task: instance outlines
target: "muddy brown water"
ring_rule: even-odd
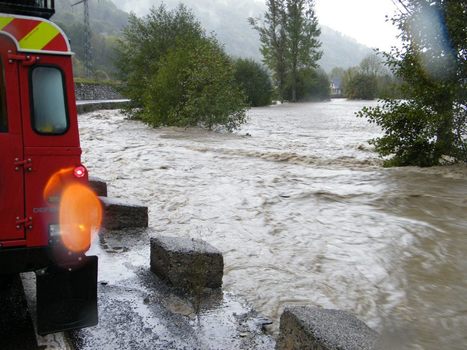
[[[462,165],[428,169],[410,168],[385,169],[367,141],[380,133],[377,128],[354,116],[355,112],[368,103],[335,100],[325,103],[286,105],[252,109],[249,113],[249,123],[233,135],[194,129],[165,128],[153,130],[138,122],[127,120],[117,111],[102,111],[80,116],[84,161],[93,175],[106,179],[109,183],[109,195],[142,202],[150,207],[150,224],[158,234],[203,238],[224,252],[225,259],[224,288],[242,296],[261,312],[275,321],[272,333],[277,330],[279,317],[285,305],[304,304],[351,311],[375,329],[404,344],[396,347],[414,349],[466,349],[467,340],[467,167]]]

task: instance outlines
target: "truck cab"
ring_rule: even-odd
[[[89,243],[76,249],[64,240],[64,231],[68,230],[68,238],[76,233],[72,226],[76,226],[90,236],[92,228],[83,225],[74,215],[66,227],[61,220],[82,205],[71,200],[63,204],[63,192],[71,185],[81,185],[80,193],[86,192],[88,183],[87,170],[81,163],[81,156],[70,44],[65,34],[58,26],[47,19],[53,14],[53,1],[48,0],[34,1],[27,0],[14,2],[0,1],[0,276],[35,270],[37,278],[37,312],[39,333],[43,334],[95,325],[97,321],[97,257],[86,256]],[[98,217],[98,204],[89,206],[86,217]]]

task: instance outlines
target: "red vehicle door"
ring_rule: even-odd
[[[23,149],[20,98],[20,89],[18,81],[18,62],[9,62],[8,55],[16,52],[16,45],[6,36],[0,35],[0,247],[18,246],[25,245],[25,228],[27,224],[27,219],[25,214],[24,171],[25,159]]]
[[[59,198],[55,196],[45,197],[45,189],[52,175],[62,170],[75,168],[81,165],[80,160],[81,153],[77,122],[77,117],[71,61],[71,56],[40,54],[31,54],[30,58],[18,64],[22,111],[22,125],[24,156],[27,162],[25,176],[25,208],[26,216],[32,219],[26,231],[27,246],[48,246],[50,225],[58,225],[58,205]]]

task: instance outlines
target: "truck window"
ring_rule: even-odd
[[[3,133],[8,131],[8,119],[6,105],[6,92],[5,75],[3,63],[0,57],[0,133]]]
[[[31,76],[32,102],[32,119],[33,129],[40,134],[61,135],[65,133],[68,129],[68,118],[65,94],[64,81],[62,72],[59,68],[44,66],[37,66],[32,69]]]

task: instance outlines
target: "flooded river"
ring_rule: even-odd
[[[207,240],[223,252],[225,257],[224,288],[242,296],[261,312],[274,320],[276,329],[284,305],[305,304],[346,310],[354,313],[380,332],[387,332],[411,349],[466,349],[467,340],[467,166],[428,169],[410,168],[384,169],[366,141],[379,133],[378,129],[353,116],[365,103],[336,100],[325,103],[286,105],[254,109],[249,112],[249,123],[232,135],[193,129],[186,130],[173,128],[153,130],[138,122],[125,120],[124,116],[114,111],[103,111],[80,116],[84,161],[92,174],[108,180],[110,196],[140,201],[150,207],[150,223],[156,234],[193,237]]]

